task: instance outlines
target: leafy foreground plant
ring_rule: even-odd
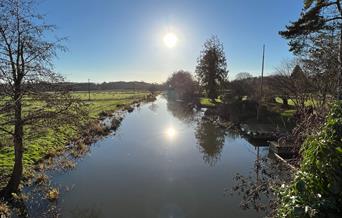
[[[9,217],[10,215],[10,210],[6,203],[0,201],[0,217]]]
[[[338,217],[342,212],[342,141],[342,103],[341,101],[334,104],[321,131],[317,135],[309,137],[304,143],[301,149],[301,153],[303,158],[299,169],[294,176],[294,178],[289,185],[283,185],[278,191],[279,204],[276,213],[277,217]]]
[[[241,196],[241,200],[240,207],[244,210],[253,209],[268,217],[274,217],[278,204],[276,190],[278,190],[281,185],[290,181],[291,181],[291,169],[286,165],[282,163],[279,163],[276,159],[268,157],[262,157],[264,158],[259,158],[255,161],[254,170],[255,175],[251,174],[248,177],[238,174],[234,177],[235,183],[230,193],[232,195],[235,193]],[[228,194],[228,188],[225,193]]]

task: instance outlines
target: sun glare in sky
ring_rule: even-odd
[[[176,46],[178,39],[176,35],[174,33],[170,32],[165,35],[164,36],[163,40],[165,45],[170,48],[172,48]]]

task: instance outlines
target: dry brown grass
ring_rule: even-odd
[[[52,202],[57,200],[59,198],[59,194],[60,194],[58,189],[56,188],[52,188],[49,190],[48,191],[46,196],[48,200]]]
[[[48,176],[42,173],[42,174],[37,175],[35,182],[37,184],[41,184],[39,185],[44,184],[45,184],[47,183],[49,178],[48,177]]]

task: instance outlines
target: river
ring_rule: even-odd
[[[53,173],[52,184],[61,187],[70,187],[70,191],[63,191],[55,206],[59,209],[61,217],[106,217],[129,218],[212,218],[243,217],[262,217],[255,210],[242,210],[239,206],[242,196],[225,194],[225,189],[230,190],[234,184],[233,179],[237,173],[248,176],[253,170],[255,161],[257,157],[257,148],[237,134],[221,129],[208,120],[202,118],[204,113],[195,111],[186,107],[182,107],[179,102],[169,102],[160,95],[155,102],[145,104],[131,113],[127,113],[116,133],[99,141],[92,146],[88,155],[80,160],[75,168],[67,172]],[[267,148],[260,148],[260,156],[267,155]]]

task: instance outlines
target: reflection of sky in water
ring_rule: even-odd
[[[62,217],[70,217],[76,207],[82,215],[89,211],[102,217],[117,217],[121,218],[130,217],[148,218],[161,217],[217,218],[230,217],[258,217],[253,210],[243,211],[238,207],[241,200],[240,196],[227,197],[223,196],[224,188],[232,188],[232,180],[236,173],[247,174],[253,169],[253,165],[256,158],[254,147],[238,136],[216,129],[202,120],[197,112],[173,103],[167,103],[165,99],[159,97],[156,102],[143,105],[140,111],[136,110],[132,113],[127,114],[115,136],[105,138],[93,146],[89,155],[80,161],[74,170],[54,177],[54,183],[69,186],[75,185],[74,190],[62,194],[62,198],[57,205],[61,207]],[[91,210],[96,204],[96,210]]]

